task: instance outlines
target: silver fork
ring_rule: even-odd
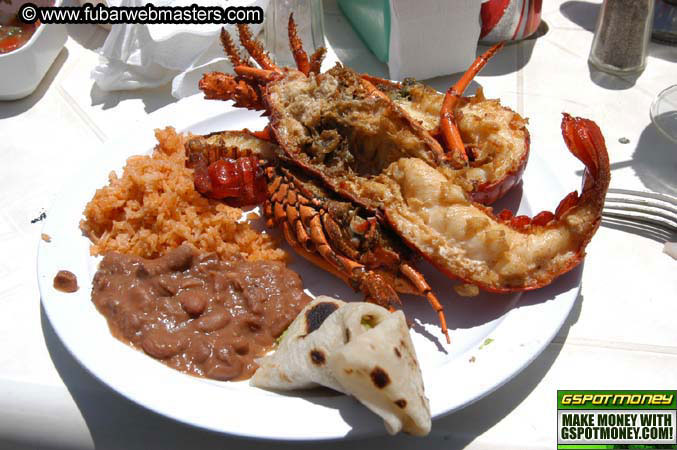
[[[609,218],[632,222],[639,222],[666,230],[677,235],[677,198],[668,195],[651,192],[609,188],[602,215]]]

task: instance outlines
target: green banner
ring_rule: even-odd
[[[558,409],[596,410],[621,410],[625,409],[632,410],[672,410],[677,409],[677,391],[659,390],[558,390]],[[587,447],[591,448],[620,448],[618,447]]]

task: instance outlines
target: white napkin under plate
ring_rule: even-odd
[[[160,86],[172,80],[172,95],[178,99],[198,92],[198,82],[203,72],[211,71],[232,72],[232,68],[221,47],[218,37],[222,24],[187,24],[183,25],[165,24],[114,24],[100,52],[101,58],[99,65],[92,70],[92,77],[99,88],[108,91],[137,89]],[[268,0],[209,0],[198,2],[203,6],[259,6],[265,9]],[[191,6],[196,0],[157,0],[152,3],[156,6]],[[148,2],[142,0],[108,0],[110,6],[142,6]],[[254,35],[260,31],[262,24],[249,25]],[[229,31],[235,31],[234,25],[226,25]]]
[[[390,0],[391,25],[388,67],[391,79],[400,80],[407,77],[423,79],[465,71],[475,58],[478,40],[481,29],[480,16],[481,5],[485,0]]]

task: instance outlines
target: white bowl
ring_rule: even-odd
[[[67,38],[66,26],[62,24],[41,24],[27,43],[15,50],[4,54],[0,54],[0,100],[15,100],[28,96],[35,90],[64,45]],[[0,2],[0,8],[3,13],[7,13],[10,6],[15,11],[26,1],[15,1],[10,5]],[[46,5],[52,2],[44,1],[32,1],[39,6]],[[55,0],[55,6],[61,6],[63,0]]]

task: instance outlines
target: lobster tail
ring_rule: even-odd
[[[598,126],[591,120],[571,116],[564,112],[561,127],[564,140],[568,148],[585,166],[582,192],[579,197],[574,191],[559,204],[556,215],[559,219],[567,210],[576,205],[585,203],[598,210],[600,214],[610,181],[610,168],[608,154],[603,136]]]
[[[603,204],[610,177],[608,157],[601,132],[593,122],[565,115],[563,125],[564,139],[571,152],[586,165],[583,193],[572,192],[561,201],[555,212],[541,212],[533,218],[525,216],[515,216],[507,210],[495,216],[490,210],[470,201],[463,192],[441,173],[417,159],[400,159],[387,170],[386,193],[383,206],[388,222],[408,244],[444,273],[491,292],[504,292],[535,289],[548,284],[580,263],[585,255],[585,248],[599,226]],[[364,187],[371,189],[371,183],[365,183]]]

